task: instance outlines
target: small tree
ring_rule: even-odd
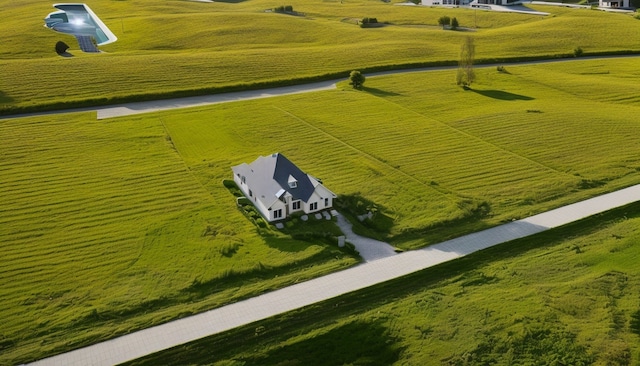
[[[453,30],[457,30],[458,26],[459,28],[459,23],[457,19],[457,17],[456,19],[455,17],[451,19],[451,29]]]
[[[366,78],[365,77],[360,71],[355,70],[350,73],[350,77],[349,78],[350,82],[349,84],[353,86],[353,88],[357,89],[361,89],[364,83]]]
[[[61,41],[58,41],[55,46],[56,53],[60,55],[65,54],[69,47],[67,44]]]
[[[447,16],[443,16],[438,19],[438,24],[442,26],[443,29],[445,29],[445,27],[451,24],[451,18]]]
[[[475,52],[475,48],[473,38],[467,36],[461,47],[459,66],[457,72],[456,81],[457,85],[462,85],[463,88],[468,89],[471,85],[475,79],[475,75],[473,67],[474,58]]]

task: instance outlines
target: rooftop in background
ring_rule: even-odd
[[[115,42],[117,38],[109,29],[86,4],[74,3],[65,3],[52,5],[60,11],[50,13],[45,19],[45,26],[58,32],[74,35],[78,41],[81,49],[86,52],[98,52],[97,48],[91,42],[87,42],[88,37],[92,38],[97,45],[103,45]]]

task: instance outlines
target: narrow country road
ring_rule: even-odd
[[[347,80],[348,74],[342,79],[283,87],[218,94],[140,102],[136,102],[104,106],[90,107],[12,115],[0,115],[0,120],[45,115],[61,114],[78,112],[97,111],[97,119],[104,119],[139,114],[217,104],[222,103],[271,97],[335,89],[337,82]],[[589,56],[577,58],[567,58],[520,62],[507,62],[491,64],[480,64],[473,66],[477,68],[487,68],[499,66],[520,66],[562,62],[578,62],[588,60],[640,57],[640,55],[616,55],[612,56]],[[457,68],[457,66],[441,66],[410,69],[394,70],[381,72],[367,73],[366,78],[379,76],[405,73],[450,70]]]
[[[87,366],[113,365],[134,359],[270,317],[403,276],[480,250],[567,224],[609,210],[629,204],[640,200],[640,184],[630,187],[489,229],[457,238],[419,250],[411,251],[375,260],[338,272],[297,284],[229,305],[146,329],[103,342],[35,362],[31,365]]]

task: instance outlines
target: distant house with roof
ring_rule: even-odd
[[[249,164],[245,163],[232,167],[235,182],[244,194],[254,205],[268,222],[282,220],[297,212],[307,214],[331,208],[336,195],[328,189],[316,178],[304,172],[279,152],[268,156],[261,156]]]
[[[599,0],[599,7],[606,8],[630,8],[630,0]]]

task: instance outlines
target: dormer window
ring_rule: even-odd
[[[297,188],[297,180],[291,175],[289,175],[288,182],[289,188]]]

